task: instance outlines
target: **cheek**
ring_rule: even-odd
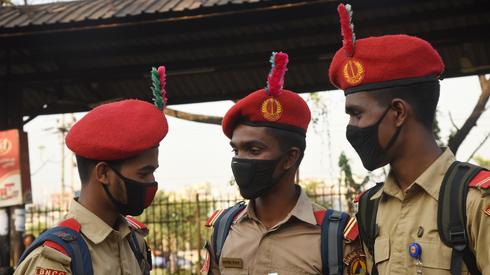
[[[393,134],[393,129],[390,127],[389,127],[387,123],[381,123],[378,130],[378,136],[380,145],[384,148],[386,146],[390,139]]]
[[[125,185],[123,181],[118,181],[111,185],[112,189],[111,191],[114,197],[115,195],[116,199],[122,203],[126,203],[127,202],[126,189]]]

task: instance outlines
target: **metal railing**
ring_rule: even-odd
[[[242,200],[239,196],[217,198],[206,195],[193,195],[186,198],[164,193],[158,193],[150,207],[137,219],[146,224],[149,229],[147,241],[152,250],[153,274],[199,274],[200,264],[205,256],[204,245],[210,236],[211,230],[205,227],[206,219],[214,210],[228,207]],[[26,210],[26,232],[37,236],[47,228],[54,226],[62,219],[68,210],[59,208],[43,208],[29,205]],[[342,200],[338,195],[320,191],[308,192],[311,199],[322,206],[327,207]],[[332,191],[326,189],[323,191]]]

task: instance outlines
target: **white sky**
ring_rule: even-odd
[[[223,134],[220,126],[186,121],[168,117],[170,131],[160,146],[159,168],[155,174],[161,190],[176,191],[197,183],[210,182],[215,190],[226,191],[234,190],[235,187],[229,187],[228,183],[232,176],[230,165],[232,154],[228,139]],[[366,173],[358,157],[345,138],[345,126],[349,118],[344,113],[344,96],[342,91],[321,92],[321,97],[328,107],[328,111],[325,122],[320,125],[329,126],[329,131],[322,127],[316,131],[310,126],[307,136],[307,149],[300,171],[301,178],[316,178],[336,183],[339,173],[337,162],[340,152],[345,151],[350,159],[355,174],[362,176]],[[60,162],[61,154],[60,135],[46,128],[56,127],[60,114],[51,116],[41,116],[28,123],[25,128],[29,135],[30,158],[34,201],[38,203],[46,203],[51,192],[60,192]],[[441,94],[438,117],[443,138],[447,140],[451,127],[449,111],[457,125],[462,125],[474,106],[480,93],[479,81],[476,76],[442,80]],[[457,156],[461,161],[466,159],[490,130],[490,111],[486,111],[461,147]],[[189,112],[222,116],[232,105],[232,101],[221,101],[208,103],[177,105],[170,107]],[[490,159],[490,140],[476,154]],[[79,189],[79,180],[75,170],[75,188]],[[65,175],[69,186],[70,173],[68,168]],[[64,152],[68,160],[70,155],[68,149]],[[169,91],[169,101],[171,102],[171,91]],[[84,114],[78,113],[78,118]]]

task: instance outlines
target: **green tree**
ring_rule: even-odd
[[[205,227],[204,223],[212,210],[217,206],[207,201],[203,202],[198,202],[198,195],[194,198],[179,198],[173,194],[167,193],[160,191],[156,195],[152,205],[144,211],[144,213],[136,218],[146,224],[149,230],[147,241],[152,250],[160,250],[165,258],[170,259],[181,255],[185,251],[194,256],[184,260],[195,264],[191,268],[196,268],[196,261],[205,240],[209,239],[210,230]],[[178,266],[171,261],[166,268],[166,274],[187,274],[190,268],[189,266]]]
[[[340,179],[342,180],[346,189],[345,199],[346,199],[348,206],[349,213],[354,213],[354,202],[355,196],[361,192],[363,187],[369,180],[369,176],[365,176],[361,182],[356,182],[354,179],[349,161],[349,160],[344,152],[341,152],[338,164],[341,171]]]
[[[331,200],[331,198],[330,194],[324,193],[326,185],[324,181],[316,179],[304,179],[300,180],[299,185],[303,187],[304,192],[308,195],[308,197],[316,203],[326,208],[331,208],[332,204],[330,198]]]

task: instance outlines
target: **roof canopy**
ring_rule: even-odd
[[[149,73],[151,66],[166,65],[168,74],[167,88],[170,105],[175,104],[239,98],[264,86],[269,68],[268,60],[273,50],[285,51],[291,56],[285,87],[298,92],[311,92],[332,89],[328,81],[328,66],[334,53],[342,44],[336,8],[339,2],[331,0],[306,0],[302,1],[266,0],[86,0],[22,7],[0,7],[0,71],[1,93],[8,93],[14,98],[21,92],[22,109],[20,115],[33,115],[85,111],[102,102],[122,98],[139,98],[149,100],[151,95]],[[416,35],[430,41],[440,52],[446,64],[445,78],[490,72],[490,3],[486,0],[383,0],[371,1],[350,1],[354,8],[354,22],[358,38],[374,35],[401,33]]]

